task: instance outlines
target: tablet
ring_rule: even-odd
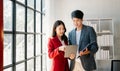
[[[71,54],[75,54],[76,56],[78,46],[76,45],[67,45],[65,49],[65,53],[64,57],[66,58],[70,57]]]

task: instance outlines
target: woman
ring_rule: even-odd
[[[49,37],[48,46],[48,55],[51,60],[52,58],[52,64],[51,71],[69,71],[68,61],[66,57],[65,59],[64,56],[65,45],[68,45],[68,40],[65,34],[66,30],[66,28],[64,24],[61,20],[57,20],[54,24],[52,33],[52,37],[50,39]]]

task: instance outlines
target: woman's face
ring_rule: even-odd
[[[62,24],[58,26],[57,25],[55,32],[56,30],[56,35],[60,37],[64,34],[65,30],[63,25]]]

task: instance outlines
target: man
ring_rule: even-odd
[[[70,70],[73,71],[92,71],[96,69],[96,65],[94,55],[97,51],[98,50],[98,46],[96,36],[96,34],[93,28],[89,26],[83,25],[83,18],[84,14],[83,12],[79,10],[76,10],[72,12],[71,15],[75,28],[70,32],[68,36],[70,46],[71,45],[78,45],[78,48],[75,59],[71,60],[70,66]]]

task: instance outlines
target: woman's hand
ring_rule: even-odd
[[[65,46],[60,46],[59,49],[59,51],[65,51]]]
[[[68,58],[73,59],[75,58],[75,54],[70,54],[70,57]]]

